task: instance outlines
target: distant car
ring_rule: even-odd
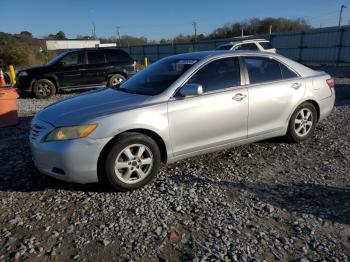
[[[128,78],[135,73],[135,68],[136,64],[129,54],[124,51],[114,48],[96,48],[92,49],[83,49],[64,52],[45,65],[19,70],[16,75],[17,87],[20,91],[24,91],[33,95],[37,98],[48,98],[61,90],[94,87],[116,86]]]
[[[268,40],[262,39],[251,39],[249,40],[245,40],[234,42],[232,42],[218,46],[215,50],[240,50],[259,51],[263,51],[267,52],[276,53],[276,49],[275,48],[271,48],[270,42]]]
[[[250,52],[211,51],[184,54],[167,57],[154,63],[117,87],[89,92],[51,105],[37,114],[31,122],[30,143],[33,157],[39,171],[55,178],[71,182],[92,183],[105,178],[116,190],[128,190],[140,187],[151,181],[156,175],[161,163],[170,163],[193,156],[279,136],[287,136],[291,141],[299,142],[310,138],[315,130],[317,124],[331,113],[335,102],[334,81],[327,73],[313,70],[280,55],[261,52]]]

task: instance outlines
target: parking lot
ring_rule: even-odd
[[[49,100],[18,99],[18,107],[21,120],[19,125],[0,130],[1,167],[0,184],[0,260],[62,261],[72,259],[81,261],[118,260],[150,261],[155,259],[173,261],[183,260],[268,261],[349,261],[350,249],[350,79],[346,78],[349,69],[323,68],[336,76],[337,105],[333,113],[323,122],[319,124],[312,139],[300,144],[289,143],[282,139],[275,139],[189,159],[163,167],[155,182],[133,192],[117,193],[100,185],[83,185],[69,184],[40,175],[32,166],[27,135],[32,116],[46,105],[77,93],[60,94]]]

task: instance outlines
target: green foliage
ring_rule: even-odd
[[[67,39],[65,33],[62,31],[60,31],[55,34],[49,34],[47,38],[47,39],[60,40],[65,40]]]
[[[0,67],[6,70],[9,65],[13,65],[16,67],[21,67],[32,66],[40,64],[47,63],[57,53],[51,52],[42,52],[44,44],[41,40],[34,39],[30,32],[25,31],[18,34],[9,34],[0,32]]]
[[[209,39],[226,38],[240,36],[243,30],[244,35],[268,34],[271,26],[271,31],[274,33],[292,31],[303,31],[311,29],[310,24],[306,20],[302,19],[297,19],[275,18],[270,17],[263,19],[254,18],[244,22],[238,22],[226,24],[216,29],[206,37]]]

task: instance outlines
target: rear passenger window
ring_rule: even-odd
[[[128,62],[132,61],[131,57],[126,53],[122,51],[118,50],[106,50],[105,52],[106,58],[108,62]]]
[[[282,64],[280,64],[282,74],[283,78],[283,79],[287,79],[299,77],[297,74],[286,66]]]
[[[188,83],[194,83],[199,84],[203,86],[203,91],[208,92],[228,88],[238,86],[241,84],[240,74],[240,70],[238,58],[225,58],[218,60],[214,61],[205,66],[201,69],[190,79]]]
[[[88,52],[88,63],[90,64],[94,64],[105,63],[105,58],[103,53],[101,52]]]
[[[255,51],[259,51],[258,46],[257,48],[256,44],[252,43],[247,43],[249,44],[242,44],[235,47],[234,50],[246,50]]]
[[[282,75],[280,67],[280,63],[274,60],[267,58],[254,57],[250,58],[245,58],[245,61],[249,76],[250,82],[252,84],[266,82],[281,80],[282,79]]]

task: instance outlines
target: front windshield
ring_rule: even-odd
[[[54,64],[58,61],[64,56],[66,55],[66,52],[65,52],[63,53],[62,53],[55,57],[46,64],[49,65],[53,65]]]
[[[170,58],[158,61],[140,72],[119,86],[119,89],[126,92],[145,95],[155,95],[159,94],[169,87],[173,83],[184,73],[195,64],[198,60],[186,59],[181,59]]]

